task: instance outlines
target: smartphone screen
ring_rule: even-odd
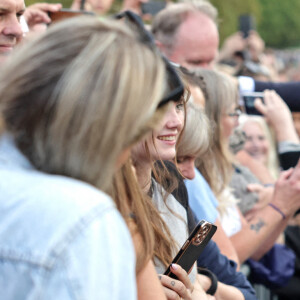
[[[264,94],[260,92],[253,92],[251,93],[247,93],[243,94],[243,100],[246,113],[250,115],[261,115],[261,113],[255,108],[254,103],[254,102],[256,98],[260,98],[263,102],[264,100]]]
[[[203,220],[200,221],[181,248],[164,274],[169,276],[175,279],[177,279],[176,275],[171,272],[171,264],[175,263],[179,265],[188,273],[197,259],[200,255],[209,241],[215,233],[218,227],[209,222]]]

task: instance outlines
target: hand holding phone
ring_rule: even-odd
[[[177,279],[177,276],[171,272],[171,264],[178,264],[188,273],[197,259],[200,255],[209,241],[217,230],[217,226],[209,222],[204,220],[200,221],[181,248],[167,269],[164,274],[172,278]]]
[[[255,30],[255,23],[254,16],[246,14],[245,15],[241,15],[239,18],[239,31],[242,32],[244,39],[248,38],[249,34],[251,30]]]
[[[243,94],[243,100],[246,113],[250,115],[263,115],[255,108],[254,103],[256,98],[260,98],[264,103],[264,93],[260,92],[249,92]]]

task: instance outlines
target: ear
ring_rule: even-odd
[[[166,54],[167,50],[166,52],[167,49],[166,48],[160,41],[156,40],[155,39],[155,44],[160,51],[164,54]]]

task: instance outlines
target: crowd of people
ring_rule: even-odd
[[[258,33],[253,30],[246,39],[239,31],[227,38],[220,49],[217,10],[208,0],[188,0],[178,3],[169,3],[154,16],[144,13],[143,1],[125,0],[119,14],[109,14],[113,1],[74,0],[72,7],[73,14],[64,13],[64,19],[54,23],[50,17],[61,11],[62,4],[37,3],[27,7],[23,0],[0,0],[0,274],[0,299],[119,299],[250,300],[258,299],[252,284],[259,283],[272,290],[281,299],[296,300],[300,297],[298,261],[300,257],[299,233],[300,189],[300,146],[297,116],[300,112],[300,81],[283,81],[284,76],[274,52],[268,50]],[[189,271],[177,264],[171,262],[197,224],[202,219],[217,225],[217,231]],[[262,92],[252,103],[259,115],[246,114],[244,96],[246,92]],[[170,264],[173,276],[163,275]],[[244,272],[246,264],[251,271]]]

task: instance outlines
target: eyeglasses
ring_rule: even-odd
[[[231,113],[227,113],[228,116],[233,117],[239,117],[241,115],[242,111],[239,109],[235,109],[235,111]]]
[[[136,14],[130,11],[125,11],[114,16],[114,18],[119,19],[124,19],[131,29],[138,33],[138,37],[141,42],[149,47],[152,51],[159,52],[165,64],[167,76],[167,81],[169,88],[168,94],[164,96],[162,100],[159,102],[158,107],[159,108],[171,101],[177,102],[181,100],[184,94],[185,89],[183,84],[174,66],[176,67],[176,65],[170,62],[166,57],[161,54],[157,48],[153,37],[150,32],[147,31],[141,18]]]

